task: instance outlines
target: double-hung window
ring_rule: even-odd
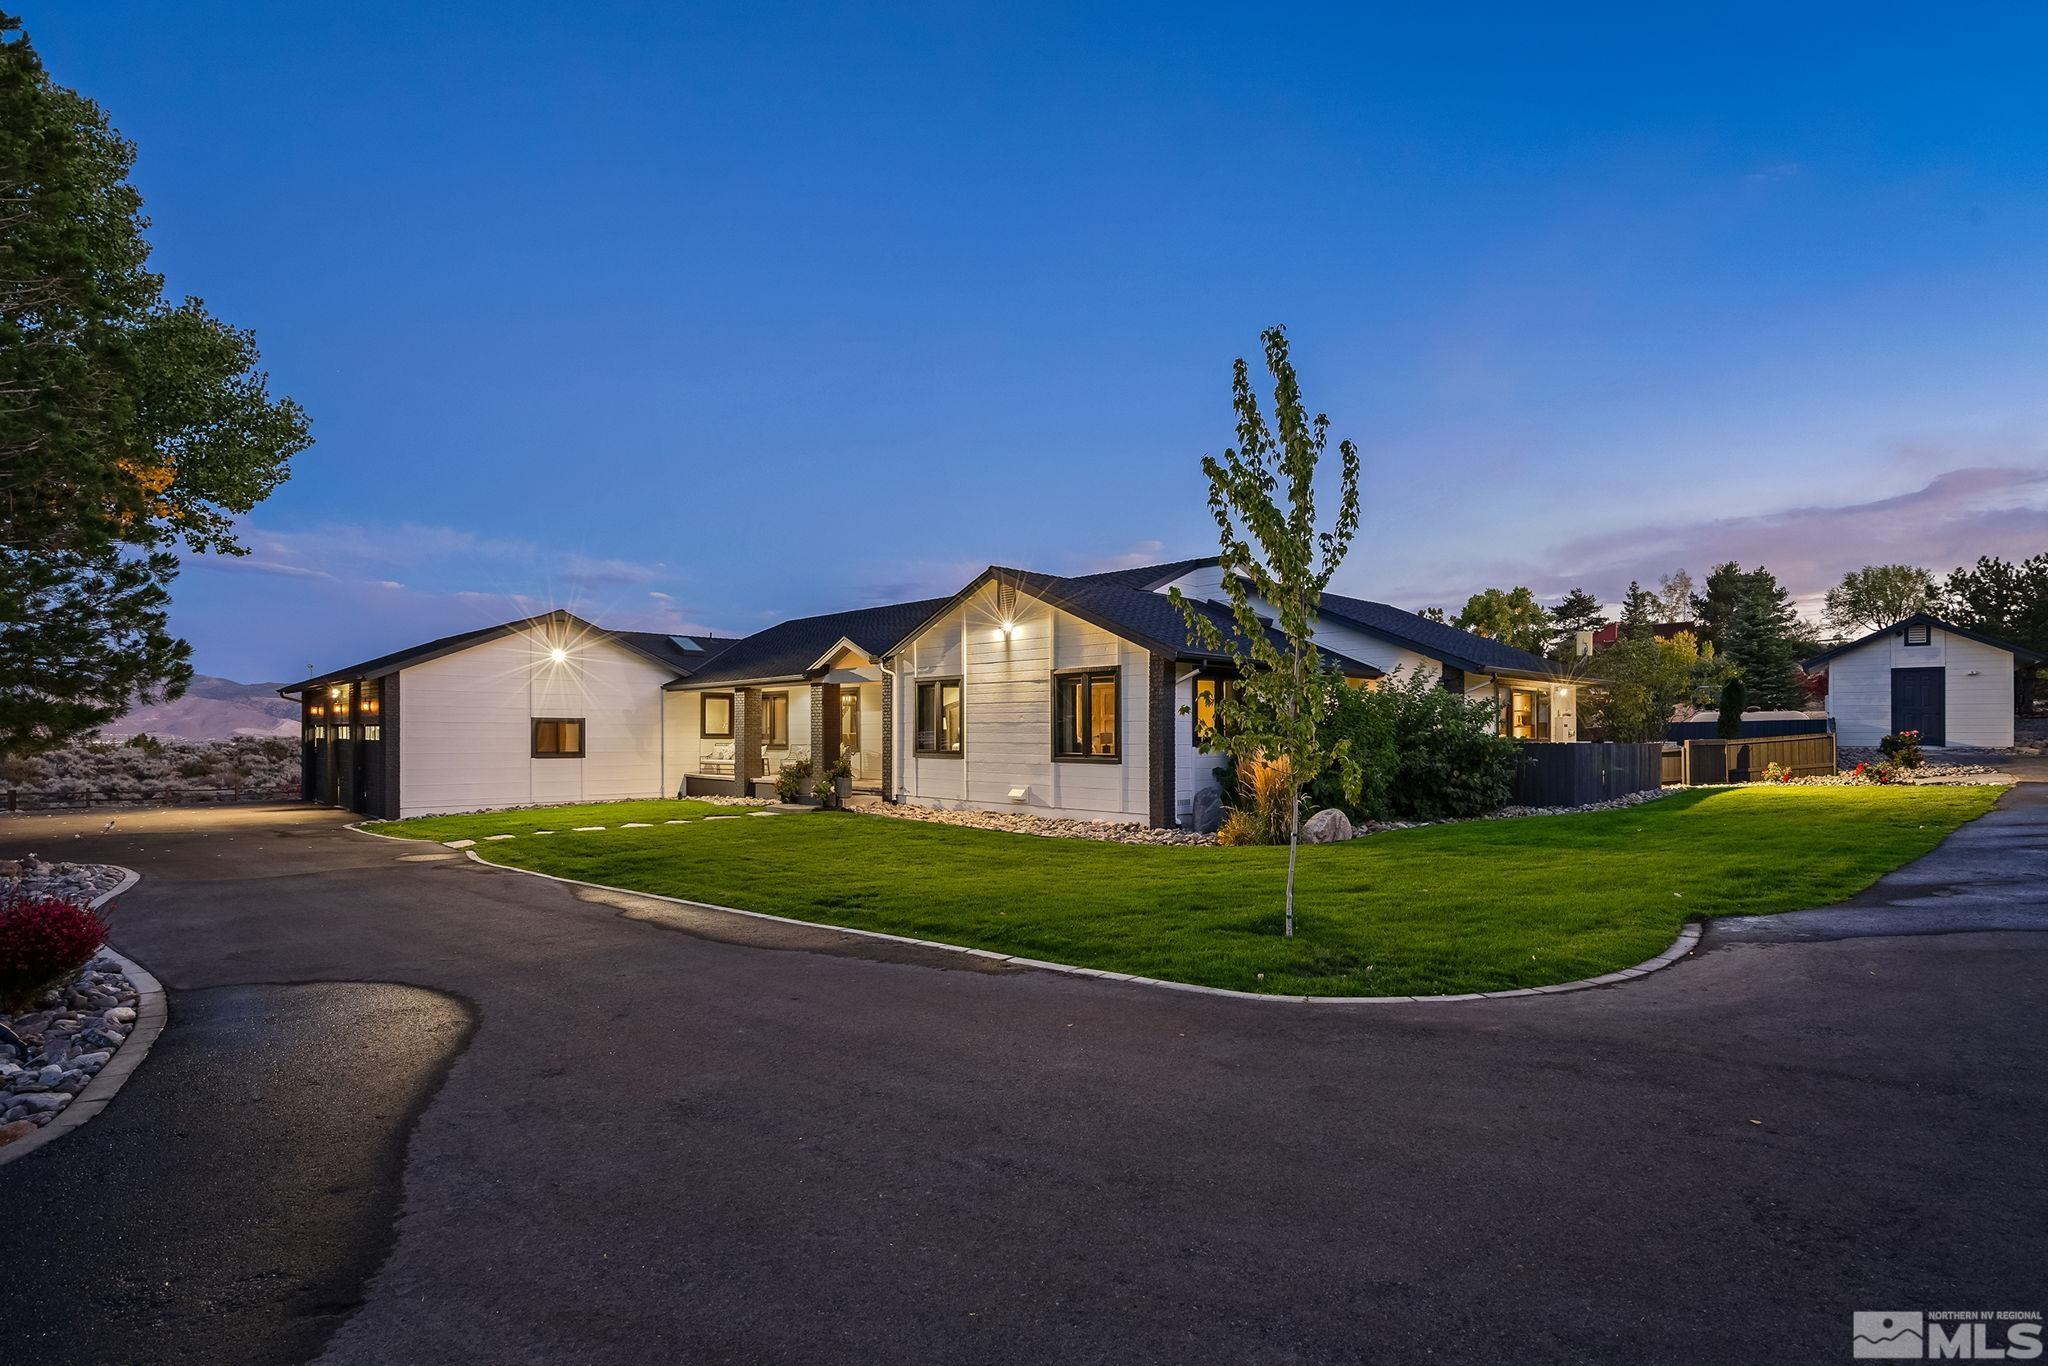
[[[964,740],[961,679],[953,678],[919,681],[916,692],[916,728],[915,749],[918,754],[956,755],[962,753]]]
[[[788,692],[768,692],[762,694],[763,743],[765,747],[786,747],[789,742],[789,708],[790,698]]]
[[[1058,759],[1079,759],[1115,762],[1120,758],[1120,691],[1118,670],[1112,669],[1056,674],[1053,680],[1053,756]]]

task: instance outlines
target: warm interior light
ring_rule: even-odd
[[[549,659],[556,664],[565,663],[568,657],[567,651],[561,647],[554,647],[549,652]]]

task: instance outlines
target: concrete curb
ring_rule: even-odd
[[[135,1026],[104,1067],[57,1117],[34,1134],[0,1148],[0,1167],[25,1156],[62,1134],[76,1129],[103,1111],[132,1074],[139,1068],[167,1022],[167,996],[160,982],[137,962],[105,945],[97,955],[116,960],[138,992]],[[114,888],[89,903],[96,910],[139,883],[141,874],[123,867],[124,880]]]
[[[1700,922],[1687,921],[1670,947],[1645,963],[1596,977],[1559,984],[1491,992],[1419,996],[1353,997],[1308,996],[1248,992],[1151,978],[1044,961],[876,931],[812,922],[558,876],[489,861],[472,848],[463,852],[468,859],[482,866],[570,885],[660,901],[697,910],[716,912],[804,928],[983,958],[1025,968],[1190,993],[1266,1003],[1353,1006],[1428,1005],[1555,995],[1618,985],[1670,966],[1692,952],[1703,934]]]

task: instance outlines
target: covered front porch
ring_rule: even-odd
[[[680,781],[671,785],[677,796],[741,795],[775,796],[774,781],[786,764],[807,759],[815,775],[844,759],[850,769],[855,790],[881,794],[886,786],[885,677],[879,664],[848,642],[840,643],[803,676],[696,689],[680,688],[671,691],[666,728],[671,772],[680,767]]]

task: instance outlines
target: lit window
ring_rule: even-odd
[[[536,758],[580,758],[584,756],[584,722],[582,718],[533,718],[532,755]]]
[[[1215,740],[1221,704],[1234,698],[1237,686],[1236,680],[1216,675],[1198,675],[1194,682],[1193,717],[1193,734],[1195,742],[1199,747],[1205,747]]]
[[[363,727],[362,739],[366,741],[376,741],[381,740],[381,725],[374,723],[366,723]]]
[[[785,692],[771,692],[762,694],[763,734],[763,744],[772,747],[786,747],[789,742],[789,694]]]
[[[1551,737],[1551,699],[1548,689],[1529,690],[1511,689],[1509,697],[1508,732],[1513,738],[1535,741],[1549,741]]]
[[[1054,680],[1053,754],[1060,758],[1116,760],[1119,756],[1119,675],[1115,670],[1058,675]]]
[[[346,723],[340,723],[335,726],[335,738],[338,740],[349,740],[351,737],[351,726]]]
[[[962,752],[964,738],[960,679],[923,681],[917,684],[916,705],[917,731],[916,752],[928,754],[957,754]]]
[[[729,694],[714,694],[709,693],[701,695],[701,720],[700,735],[705,738],[732,738],[732,723],[733,697]]]

